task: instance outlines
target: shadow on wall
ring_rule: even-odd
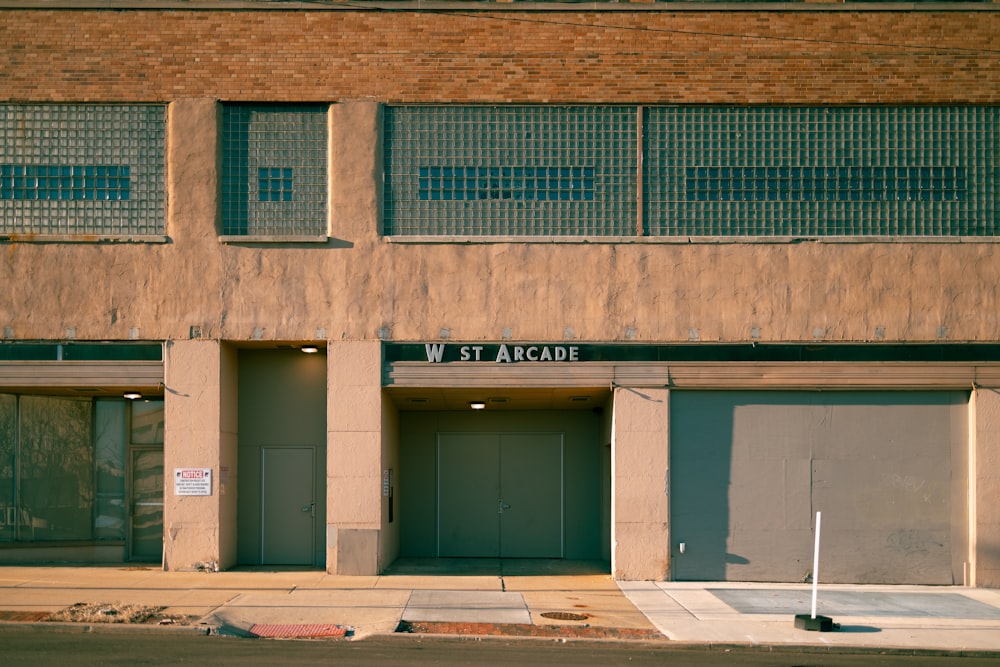
[[[811,579],[815,511],[824,512],[821,576],[827,583],[952,584],[960,580],[966,520],[960,509],[965,494],[968,395],[964,392],[892,391],[795,392],[791,391],[674,391],[671,396],[671,526],[673,578],[677,580],[721,580],[803,582]]]
[[[715,402],[701,400],[699,394],[672,391],[670,411],[670,501],[671,567],[673,580],[725,580],[729,559],[746,562],[744,558],[726,553],[730,520],[729,495],[733,435],[732,412],[719,411]]]

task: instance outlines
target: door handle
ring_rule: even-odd
[[[510,509],[511,506],[503,501],[502,499],[498,499],[498,514],[502,514],[504,510]]]
[[[311,503],[301,507],[301,511],[304,512],[309,512],[311,513],[314,509],[315,503]]]

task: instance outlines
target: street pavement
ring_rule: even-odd
[[[796,614],[811,615],[812,588],[807,584],[613,581],[605,563],[565,561],[453,560],[400,560],[381,576],[340,576],[318,571],[282,571],[242,569],[219,572],[165,572],[153,566],[0,566],[0,621],[49,625],[43,618],[79,603],[130,604],[161,608],[160,616],[179,619],[163,629],[252,637],[344,637],[354,640],[404,631],[425,634],[527,636],[572,640],[589,640],[669,642],[673,645],[752,646],[810,646],[909,651],[935,651],[1000,655],[1000,590],[951,586],[891,586],[825,585],[817,588],[817,614],[831,618],[835,630],[823,632],[797,628]]]

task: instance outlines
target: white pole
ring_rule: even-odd
[[[811,618],[815,619],[817,615],[817,602],[818,580],[819,556],[820,535],[821,523],[821,512],[816,511],[815,535],[814,558],[812,577],[812,595]]]

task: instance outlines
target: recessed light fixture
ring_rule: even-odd
[[[482,410],[486,407],[486,403],[482,401],[473,401],[469,403],[470,408],[474,410]]]
[[[136,400],[142,398],[141,392],[135,391],[127,391],[123,393],[123,398],[130,400]]]
[[[307,345],[300,348],[303,353],[310,354],[314,354],[318,352],[318,347],[311,345]]]

